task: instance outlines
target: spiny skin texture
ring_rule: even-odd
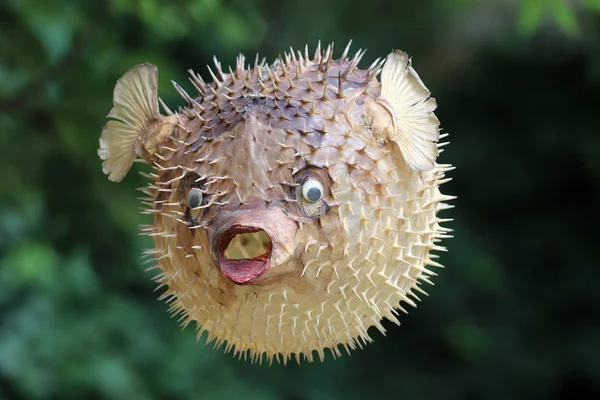
[[[172,122],[170,134],[160,141],[155,152],[136,152],[154,167],[146,201],[154,222],[143,230],[154,239],[155,247],[146,253],[157,261],[158,281],[165,290],[162,297],[185,326],[194,321],[198,328],[198,336],[207,331],[208,340],[252,361],[302,359],[324,358],[326,348],[336,357],[371,341],[368,330],[372,325],[383,333],[382,318],[398,323],[399,311],[406,312],[404,305],[416,306],[423,282],[430,283],[431,267],[441,267],[432,251],[446,250],[438,242],[449,235],[438,214],[452,197],[441,194],[439,188],[451,166],[436,164],[428,171],[416,171],[408,165],[399,145],[391,140],[382,140],[386,120],[370,111],[383,90],[377,76],[383,65],[377,61],[365,71],[356,67],[364,52],[349,60],[346,52],[334,60],[332,46],[313,55],[292,52],[268,67],[263,63],[248,68],[240,55],[235,71],[223,72],[218,61],[209,85],[192,72],[192,81],[199,94],[191,97],[175,84],[187,105],[162,121],[161,135],[167,120]],[[250,230],[266,232],[267,243],[250,240],[269,259],[249,262],[247,268],[223,258],[230,235]],[[322,197],[314,203],[302,195],[303,185],[312,178],[322,184]],[[190,207],[190,191],[195,188],[203,195],[198,207]],[[135,146],[143,148],[145,143],[138,138]],[[434,150],[441,146],[434,140]]]

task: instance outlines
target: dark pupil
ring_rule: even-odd
[[[196,193],[192,193],[189,200],[188,205],[191,208],[195,208],[199,206],[200,201],[200,197]]]
[[[308,189],[307,196],[309,201],[314,201],[312,202],[319,200],[321,196],[321,192],[319,188],[315,187]]]

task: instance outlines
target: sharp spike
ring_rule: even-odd
[[[204,92],[196,83],[196,82],[192,77],[188,77],[189,80],[200,95],[204,96],[205,93]]]
[[[173,113],[166,105],[160,97],[158,99],[159,103],[167,114],[169,115],[173,115]]]
[[[233,84],[237,84],[239,81],[238,77],[237,79],[234,72],[231,67],[230,65],[229,68],[229,73],[231,77],[232,81]]]
[[[245,57],[244,55],[240,53],[236,59],[236,73],[239,75],[236,77],[241,78],[240,74],[246,71],[245,70],[244,64],[245,66]]]
[[[259,54],[257,53],[255,57],[254,68],[255,70],[259,65]]]
[[[366,50],[359,49],[359,50],[355,55],[350,61],[350,63],[343,73],[342,76],[345,80],[347,78],[348,74],[350,74],[357,66],[366,52],[368,50],[364,49]]]
[[[343,62],[347,61],[347,56],[352,43],[352,38],[348,43],[346,47],[343,52],[343,53],[341,57],[341,61]]]
[[[196,107],[202,112],[206,111],[206,108],[204,107],[199,103],[195,100],[193,100],[193,105]]]
[[[320,63],[322,56],[321,46],[321,42],[319,39],[317,47],[315,51],[314,60],[315,63]]]
[[[222,81],[224,81],[224,75],[222,69],[221,64],[218,60],[216,56],[217,55],[213,55],[213,61],[215,65],[217,72],[219,75]]]
[[[185,100],[188,105],[191,105],[193,101],[193,100],[185,90],[179,85],[174,81],[171,81],[173,85],[178,92],[181,97]]]
[[[321,99],[319,100],[325,101],[329,100],[329,98],[327,94],[328,84],[325,82],[323,86],[323,94]]]
[[[203,123],[201,124],[205,124],[209,121],[205,119],[198,113],[198,112],[194,110],[195,117],[200,121]]]
[[[213,87],[212,86],[208,88],[210,89],[210,90],[215,97],[219,96],[219,95]]]
[[[274,86],[276,87],[278,83],[280,83],[281,82],[279,78],[275,72],[269,68],[267,70],[270,78],[273,83]]]
[[[367,49],[364,50],[360,49],[353,58],[351,64],[351,71],[358,66],[359,63],[365,54],[367,50]]]
[[[321,64],[321,68],[322,67],[327,65],[329,60],[328,59],[330,55],[331,48],[331,44],[329,44],[325,50],[320,64]]]
[[[281,77],[288,77],[289,74],[286,68],[286,64],[282,62],[281,64],[282,72]]]
[[[376,64],[376,66],[369,70],[367,70],[368,72],[368,79],[365,80],[365,84],[368,84],[369,80],[370,81],[380,72],[385,60],[385,59],[381,60]]]
[[[212,78],[218,89],[220,89],[222,85],[222,84],[216,76],[208,64],[207,67]]]
[[[367,69],[367,71],[371,71],[377,67],[377,65],[381,63],[381,57],[378,57]]]
[[[292,78],[290,77],[288,78],[289,84],[289,89],[296,89],[298,88],[295,84]]]
[[[332,58],[333,48],[333,42],[329,44],[325,51],[323,56],[320,61],[319,66],[319,70],[326,72],[328,68]]]
[[[330,63],[323,59],[324,60],[319,67],[319,69],[322,69],[322,72],[321,83],[326,86],[328,83],[328,70]]]
[[[200,75],[195,73],[192,69],[189,69],[188,72],[191,76],[196,86],[200,88],[199,94],[205,95],[207,85]]]
[[[304,53],[305,63],[308,63],[310,61],[309,52],[308,44],[306,44],[305,47]]]

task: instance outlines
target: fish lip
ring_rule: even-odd
[[[226,276],[234,282],[241,285],[252,283],[262,276],[268,270],[271,261],[273,242],[271,236],[263,229],[258,227],[239,224],[233,224],[221,233],[216,239],[216,244],[217,264],[225,276]],[[269,238],[269,244],[266,252],[260,256],[249,259],[244,259],[230,260],[225,255],[225,251],[230,243],[237,234],[259,232],[265,232]]]

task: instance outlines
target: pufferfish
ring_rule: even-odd
[[[442,267],[432,252],[447,250],[440,243],[452,231],[440,225],[451,220],[439,218],[438,211],[452,207],[446,203],[455,197],[442,194],[439,189],[452,165],[436,163],[442,146],[436,103],[404,52],[397,50],[363,70],[357,66],[366,52],[361,50],[349,58],[350,43],[336,60],[333,43],[323,50],[319,44],[314,55],[293,50],[269,64],[257,57],[253,67],[239,54],[235,70],[224,71],[217,59],[210,84],[190,70],[190,80],[197,93],[189,96],[175,81],[173,85],[187,104],[174,113],[157,96],[158,68],[149,64],[136,65],[119,79],[114,90],[113,106],[101,135],[98,153],[103,162],[103,170],[111,181],[121,181],[138,158],[152,166],[145,200],[153,222],[141,230],[153,238],[154,247],[145,253],[157,262],[159,286],[165,289],[160,299],[166,300],[184,327],[194,320],[199,338],[206,332],[207,341],[252,362],[266,360],[286,363],[291,359],[313,361],[316,354],[323,361],[327,349],[335,358],[373,341],[368,331],[372,326],[385,334],[384,318],[397,324],[406,304],[415,307],[434,273],[430,267]]]

